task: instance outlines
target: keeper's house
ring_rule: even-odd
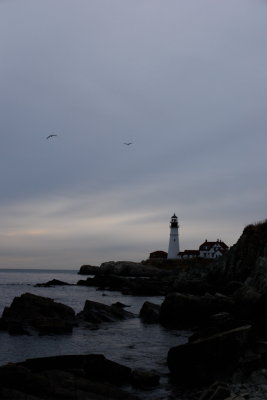
[[[199,246],[199,250],[187,250],[178,253],[178,258],[181,259],[202,258],[211,259],[215,259],[221,257],[229,248],[225,243],[218,239],[216,242],[212,242],[205,240],[206,241]]]

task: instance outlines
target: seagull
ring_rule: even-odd
[[[132,142],[126,142],[128,143],[123,143],[128,146],[132,144]]]
[[[56,134],[51,134],[47,136],[46,139],[51,139],[49,138],[55,137],[58,135]]]

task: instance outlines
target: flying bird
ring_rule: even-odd
[[[128,146],[132,144],[132,142],[125,142],[124,144]]]
[[[46,139],[51,139],[49,138],[55,137],[58,135],[56,134],[51,134],[47,136]]]

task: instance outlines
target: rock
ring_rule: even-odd
[[[166,296],[164,301],[161,306],[160,313],[160,323],[164,325],[179,328],[189,328],[206,325],[207,320],[214,314],[222,312],[231,312],[234,305],[233,301],[228,297],[220,295],[211,295],[207,294],[203,296],[198,296],[187,294],[175,293],[171,293]]]
[[[243,286],[236,290],[231,297],[233,300],[235,304],[234,311],[235,315],[240,319],[246,319],[251,320],[251,318],[254,318],[254,314],[258,307],[259,301],[261,297],[260,293],[259,293],[253,288],[247,285],[243,285]]]
[[[70,307],[60,303],[54,302],[54,300],[46,297],[39,296],[29,293],[25,293],[19,297],[15,297],[10,307],[6,307],[3,312],[0,322],[0,329],[9,331],[10,333],[23,334],[31,332],[33,330],[39,332],[39,334],[56,333],[54,334],[71,333],[72,329],[75,324],[75,311]]]
[[[96,275],[99,271],[99,267],[95,266],[87,265],[82,265],[79,270],[78,274],[83,275]]]
[[[217,314],[211,315],[207,320],[206,326],[201,327],[194,332],[192,336],[190,336],[188,340],[191,342],[201,338],[203,338],[211,336],[221,332],[231,330],[237,328],[246,324],[248,322],[241,320],[235,319],[233,315],[227,312],[222,312]]]
[[[160,305],[155,304],[148,301],[146,301],[143,305],[140,311],[139,316],[142,321],[142,322],[149,323],[157,323],[159,322],[160,306]]]
[[[36,287],[43,287],[60,286],[71,285],[70,283],[64,282],[56,279],[52,279],[54,280],[51,280],[45,283],[39,283],[34,286]]]
[[[190,276],[190,269],[189,267],[187,274],[187,276],[180,278],[179,276],[174,278],[174,279],[172,283],[172,290],[173,292],[177,292],[198,295],[203,295],[206,293],[212,293],[214,290],[213,286],[208,283],[207,280],[196,278]]]
[[[255,285],[256,291],[265,290],[267,282],[266,256],[265,248],[267,241],[267,219],[262,222],[252,225],[248,225],[243,232],[236,244],[230,248],[230,250],[216,261],[208,266],[208,272],[207,277],[209,282],[217,288],[217,290],[223,290],[228,283],[232,281],[245,282],[251,286]]]
[[[133,385],[134,386],[142,388],[146,388],[153,387],[159,385],[159,381],[160,379],[159,375],[153,372],[144,370],[137,369],[132,371],[131,381]]]
[[[113,262],[115,261],[110,261],[101,264],[99,270],[99,274],[104,275],[115,275],[133,277],[150,277],[161,276],[168,273],[168,271],[161,270],[161,269],[154,266],[141,264],[142,263],[138,263],[127,261],[121,261]]]
[[[130,382],[131,378],[131,370],[130,368],[117,363],[107,359],[102,355],[94,354],[86,357],[86,361],[84,365],[85,374],[88,379],[102,381],[106,381],[118,384],[122,384]]]
[[[114,303],[111,305],[119,308],[123,308],[130,307],[130,306],[120,302],[115,302],[117,303]]]
[[[127,367],[107,359],[101,354],[90,354],[88,355],[68,355],[30,359],[26,360],[22,365],[35,372],[40,372],[50,370],[76,371],[83,370],[83,375],[90,379],[90,380],[105,381],[122,384],[130,382],[131,378],[131,369]]]
[[[129,295],[158,296],[166,294],[169,290],[170,283],[168,279],[164,278],[140,277],[135,278],[131,277],[127,277],[118,275],[111,275],[99,274],[92,278],[87,278],[87,280],[78,280],[77,285],[89,286],[93,286],[103,290],[112,290],[119,291],[124,294]]]
[[[241,356],[248,347],[250,332],[251,334],[251,326],[247,325],[236,329],[220,333],[204,339],[200,339],[195,341],[171,348],[168,353],[167,363],[172,377],[172,381],[179,384],[188,385],[201,385],[210,384],[216,380],[227,379],[232,376],[239,364]]]
[[[216,381],[203,392],[200,397],[199,400],[224,400],[231,395],[231,392],[229,386],[224,382]]]
[[[130,313],[131,312],[126,311],[119,305],[114,304],[110,306],[97,302],[86,300],[83,311],[77,314],[77,320],[83,320],[87,322],[95,323],[108,322],[113,322],[118,320],[122,320],[134,317],[134,314]]]
[[[131,383],[131,369],[107,359],[102,355],[94,355],[78,355],[47,357],[43,358],[26,360],[25,362],[0,367],[0,398],[4,400],[60,400],[64,399],[73,400],[82,399],[87,400],[106,400],[110,399],[133,400],[137,400],[137,397],[117,386]]]

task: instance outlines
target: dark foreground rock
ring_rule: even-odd
[[[229,385],[228,385],[224,382],[218,381],[216,381],[206,389],[204,390],[199,399],[200,400],[223,400],[227,399],[230,400],[231,392]],[[237,396],[233,396],[233,399],[239,400],[243,400],[242,398],[238,398]]]
[[[251,326],[247,325],[236,329],[220,333],[207,338],[201,339],[171,348],[168,353],[168,366],[170,370],[173,382],[184,385],[206,385],[218,380],[230,379],[242,363],[242,357],[249,348],[249,337],[251,333]]]
[[[131,383],[132,379],[132,373],[131,369],[107,359],[102,355],[94,355],[73,355],[50,357],[35,359],[30,359],[20,363],[7,365],[0,368],[0,398],[4,400],[60,400],[64,399],[73,400],[105,400],[109,399],[136,400],[136,396],[119,387]]]
[[[15,297],[10,307],[6,307],[3,312],[0,322],[0,329],[6,330],[11,334],[29,334],[36,330],[40,334],[47,334],[51,333],[56,334],[71,333],[74,325],[75,325],[75,311],[70,307],[60,303],[54,302],[54,300],[46,297],[39,296],[29,293],[25,293],[19,297]]]
[[[124,310],[124,305],[120,303],[116,303],[110,306],[97,302],[89,300],[86,300],[83,311],[77,314],[77,318],[79,321],[83,320],[87,322],[93,323],[110,322],[132,318],[135,316],[133,313]]]

